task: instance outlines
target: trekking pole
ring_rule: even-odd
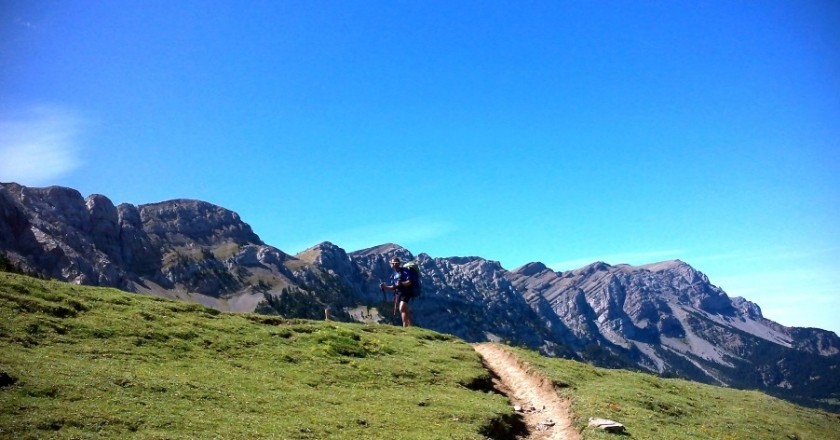
[[[385,291],[384,284],[380,278],[379,280],[379,284],[380,290],[383,296],[383,300],[382,301],[383,303],[386,302],[387,298]]]
[[[383,303],[387,303],[387,295],[386,290],[383,283],[380,278],[380,291],[382,292],[383,298]],[[395,292],[394,302],[395,301],[393,314],[395,317],[396,313],[396,294]]]

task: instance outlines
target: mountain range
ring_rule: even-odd
[[[422,270],[423,294],[412,305],[415,324],[473,342],[498,341],[535,348],[547,355],[587,361],[599,366],[643,370],[717,385],[759,390],[802,404],[840,410],[840,338],[833,332],[812,328],[786,327],[763,317],[759,306],[741,297],[731,297],[688,263],[677,260],[636,266],[595,263],[568,272],[558,272],[537,261],[509,271],[498,262],[475,256],[437,258],[390,243],[350,253],[326,241],[293,256],[265,243],[237,213],[203,201],[181,199],[142,205],[114,204],[104,195],[83,196],[75,189],[60,187],[35,188],[4,182],[0,186],[0,261],[6,269],[80,284],[115,287],[127,291],[199,303],[222,311],[251,312],[301,318],[399,324],[392,302],[377,287],[390,274],[389,259],[417,260]]]

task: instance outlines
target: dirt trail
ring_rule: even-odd
[[[485,365],[500,379],[496,386],[507,395],[514,406],[520,408],[519,413],[523,414],[529,433],[525,440],[580,440],[580,435],[573,427],[569,401],[558,396],[551,381],[529,367],[517,357],[500,346],[490,343],[474,344],[475,350],[483,357]]]

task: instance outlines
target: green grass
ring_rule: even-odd
[[[504,396],[472,390],[465,386],[489,378],[473,348],[458,339],[420,329],[290,320],[262,316],[220,313],[200,306],[123,293],[112,289],[89,288],[0,273],[0,378],[0,438],[125,438],[148,439],[198,438],[357,439],[484,439],[484,433],[511,415]]]
[[[137,439],[465,439],[512,438],[499,432],[517,424],[505,397],[482,391],[491,379],[474,350],[460,339],[421,329],[283,319],[263,315],[222,313],[200,306],[99,288],[82,287],[0,272],[0,439],[132,438]],[[575,362],[542,357],[530,350],[513,350],[556,382],[559,393],[572,399],[578,426],[587,440],[622,438],[585,427],[588,417],[606,417],[626,424],[631,439],[806,439],[823,440],[840,439],[840,415],[802,408],[757,392],[746,392],[618,370],[606,370]]]
[[[531,351],[516,348],[514,352],[553,381],[560,394],[571,399],[577,427],[583,430],[584,440],[615,439],[617,435],[586,427],[589,417],[612,419],[625,425],[630,439],[704,440],[711,439],[725,440],[796,439],[830,440],[840,438],[840,414],[804,408],[755,391],[744,391],[701,384],[678,379],[665,379],[649,374],[618,370],[603,369],[572,361],[542,357]]]

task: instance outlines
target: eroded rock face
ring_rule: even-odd
[[[234,212],[206,202],[191,200],[174,200],[164,202],[139,206],[139,212],[144,231],[151,238],[153,243],[174,246],[181,246],[193,244],[200,245],[212,245],[224,242],[230,242],[238,245],[257,244],[264,244],[246,223],[242,222],[238,215]]]
[[[680,376],[704,382],[747,388],[758,388],[784,395],[800,384],[799,389],[821,395],[834,395],[839,391],[823,375],[840,368],[837,334],[822,330],[787,328],[764,318],[758,306],[742,298],[730,298],[703,274],[682,261],[669,261],[638,267],[597,263],[565,273],[557,273],[533,263],[511,272],[510,276],[514,286],[522,291],[544,320],[557,319],[567,325],[578,341],[599,346],[597,351],[588,354],[603,359],[605,351],[639,367],[664,374]],[[805,379],[799,371],[822,371]],[[576,350],[586,358],[587,346]],[[820,386],[834,391],[821,394]]]
[[[31,225],[23,207],[19,203],[14,195],[20,191],[20,187],[13,184],[4,184],[0,189],[0,249],[18,250],[24,253],[33,254],[37,251],[37,242],[31,230]]]
[[[82,283],[100,278],[100,274],[94,272],[96,266],[102,269],[102,277],[107,278],[116,276],[104,253],[97,254],[91,238],[91,223],[90,214],[80,193],[73,189],[57,187],[41,188],[29,188],[14,184],[3,184],[0,190],[5,195],[0,199],[8,223],[4,228],[3,243],[8,246],[7,253],[11,261],[23,269],[49,276]]]
[[[105,196],[95,194],[84,199],[78,191],[63,187],[30,188],[15,184],[1,184],[0,189],[0,211],[3,221],[0,227],[0,248],[14,264],[24,270],[59,279],[84,284],[116,287],[134,291],[150,282],[167,289],[181,290],[215,296],[238,290],[246,285],[239,279],[248,277],[236,267],[229,267],[218,258],[217,252],[237,253],[240,248],[255,246],[266,247],[259,238],[234,212],[205,202],[189,200],[178,200],[138,206],[123,204],[117,207]],[[258,252],[263,260],[280,267],[287,256],[278,250],[271,248]]]
[[[139,210],[135,205],[122,204],[117,207],[119,230],[119,241],[121,261],[128,272],[134,273],[142,277],[153,277],[161,269],[162,254],[159,246],[153,243],[151,238],[144,231]]]
[[[89,232],[94,246],[108,257],[111,261],[117,265],[121,265],[123,262],[120,239],[121,232],[117,209],[109,199],[101,195],[91,195],[85,201],[89,216]]]

